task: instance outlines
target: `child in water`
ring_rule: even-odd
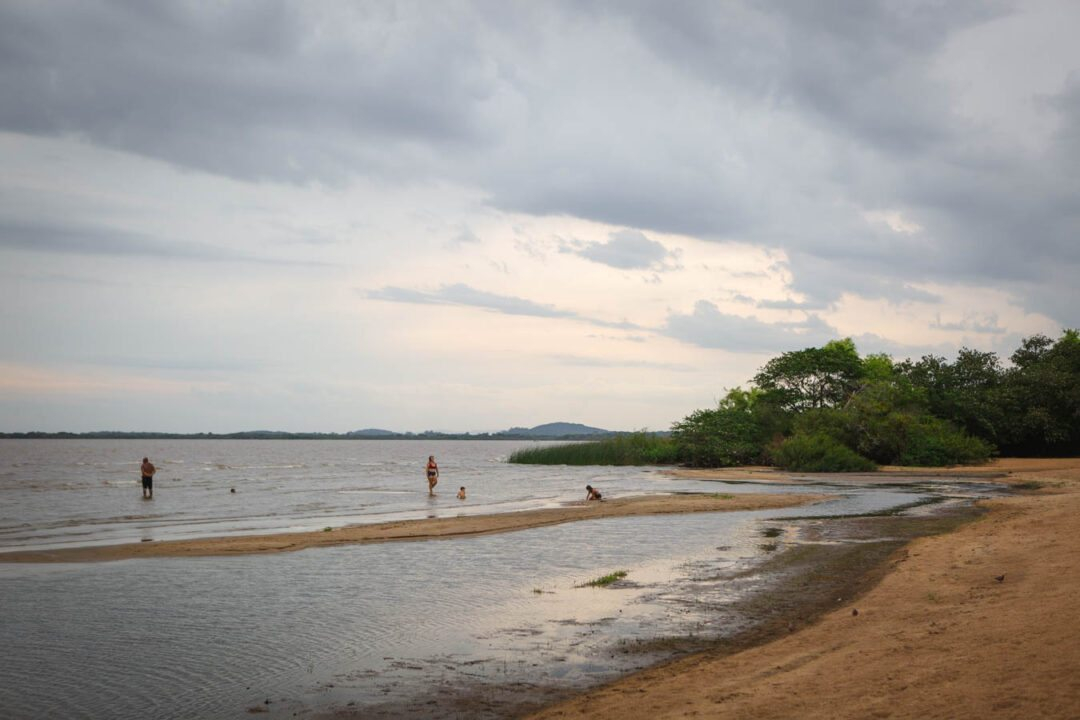
[[[457,494],[457,498],[460,500],[465,500],[466,498],[466,491],[464,486],[461,486]]]
[[[598,501],[602,499],[601,493],[590,485],[586,485],[587,494],[586,501],[596,500]]]

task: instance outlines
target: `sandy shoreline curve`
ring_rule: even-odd
[[[995,481],[1018,487],[1024,494],[982,502],[990,512],[950,533],[915,540],[893,556],[881,581],[860,597],[851,599],[809,626],[768,643],[730,654],[704,652],[633,674],[536,713],[530,718],[662,718],[705,717],[777,719],[890,718],[1080,718],[1080,535],[1080,459],[1002,459],[981,467],[933,472],[937,475],[964,477],[993,475]],[[748,473],[758,480],[773,472],[756,468],[722,472],[722,477]],[[886,472],[899,474],[912,469],[890,468]]]
[[[416,541],[487,535],[591,519],[677,513],[741,511],[781,508],[825,501],[833,496],[817,494],[680,494],[674,495],[631,497],[588,503],[580,502],[561,507],[506,513],[397,521],[341,527],[326,531],[219,537],[44,550],[31,550],[0,553],[0,562],[38,563],[95,562],[157,557],[193,557],[275,553],[362,543]]]

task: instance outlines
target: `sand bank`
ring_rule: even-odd
[[[806,494],[689,494],[683,495],[633,497],[588,503],[580,502],[556,508],[497,514],[423,519],[341,527],[328,531],[208,538],[49,550],[0,553],[0,562],[83,562],[155,557],[188,557],[272,553],[360,543],[445,539],[492,534],[591,519],[673,513],[739,511],[780,508],[823,501],[829,496]]]
[[[853,602],[846,602],[814,624],[763,645],[730,655],[706,652],[636,674],[536,714],[536,718],[647,718],[702,717],[745,718],[1080,718],[1080,522],[1080,460],[1005,460],[982,467],[959,469],[955,475],[1000,475],[1000,481],[1024,488],[1028,494],[985,502],[990,513],[950,534],[917,540],[895,555],[881,582]]]

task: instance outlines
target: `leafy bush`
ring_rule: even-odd
[[[797,418],[795,425],[797,432],[808,435],[818,433],[830,436],[858,454],[879,464],[907,464],[934,466],[983,462],[989,457],[991,449],[986,443],[971,437],[952,424],[934,417],[928,413],[923,395],[904,378],[869,381],[853,395],[843,409],[826,409],[806,411]]]
[[[898,459],[899,464],[919,466],[939,466],[957,464],[974,464],[986,462],[992,454],[992,447],[983,440],[968,435],[946,421],[927,416],[920,418],[908,428],[905,447]]]
[[[729,405],[714,409],[696,411],[680,422],[673,424],[672,437],[678,449],[679,460],[687,465],[699,467],[723,467],[760,462],[763,448],[762,431],[749,408]]]
[[[821,432],[810,434],[797,434],[782,442],[772,453],[772,459],[777,466],[788,470],[806,472],[855,472],[876,470],[876,464],[855,452],[830,435]]]
[[[843,444],[851,447],[857,442],[857,430],[853,424],[851,415],[844,410],[829,408],[821,408],[804,411],[795,417],[792,434],[805,435],[823,434],[831,437]]]

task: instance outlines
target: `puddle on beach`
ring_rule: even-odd
[[[899,488],[844,488],[842,498],[812,507],[816,519],[803,519],[808,509],[604,519],[467,539],[340,547],[269,556],[124,561],[102,565],[1,567],[5,589],[0,601],[0,640],[9,650],[0,667],[0,703],[12,717],[245,717],[257,708],[260,717],[508,717],[708,643],[745,636],[786,610],[802,616],[811,611],[787,585],[818,560],[784,561],[792,548],[887,549],[913,531],[887,517],[835,520],[825,516],[873,513],[926,500],[935,486]],[[994,490],[978,484],[949,483],[944,502],[913,506],[900,517],[904,523],[955,512]],[[626,577],[604,588],[576,587],[615,570],[628,570]],[[835,575],[842,576],[850,560],[834,554]]]
[[[854,593],[861,576],[912,537],[944,530],[972,514],[972,500],[1000,492],[994,486],[962,484],[947,487],[941,497],[921,494],[884,494],[874,491],[817,506],[833,515],[854,513],[854,517],[800,520],[800,509],[743,514],[722,536],[728,544],[709,547],[695,556],[659,559],[634,565],[626,577],[605,588],[576,588],[566,578],[549,588],[535,586],[533,604],[512,603],[491,613],[498,627],[475,638],[486,645],[477,653],[396,659],[383,670],[336,677],[324,683],[322,702],[313,704],[298,697],[292,711],[321,706],[316,717],[514,717],[583,689],[691,651],[715,647],[716,640],[727,638],[737,646],[765,637],[770,625],[809,622],[817,613],[831,608],[836,593]],[[700,528],[676,526],[667,530],[693,540]],[[811,552],[788,557],[782,550],[809,547]],[[640,536],[650,538],[666,518],[654,528],[640,528]],[[898,506],[910,506],[894,517],[881,511]],[[678,520],[703,520],[707,517],[682,517]],[[808,592],[807,577],[816,587]]]

